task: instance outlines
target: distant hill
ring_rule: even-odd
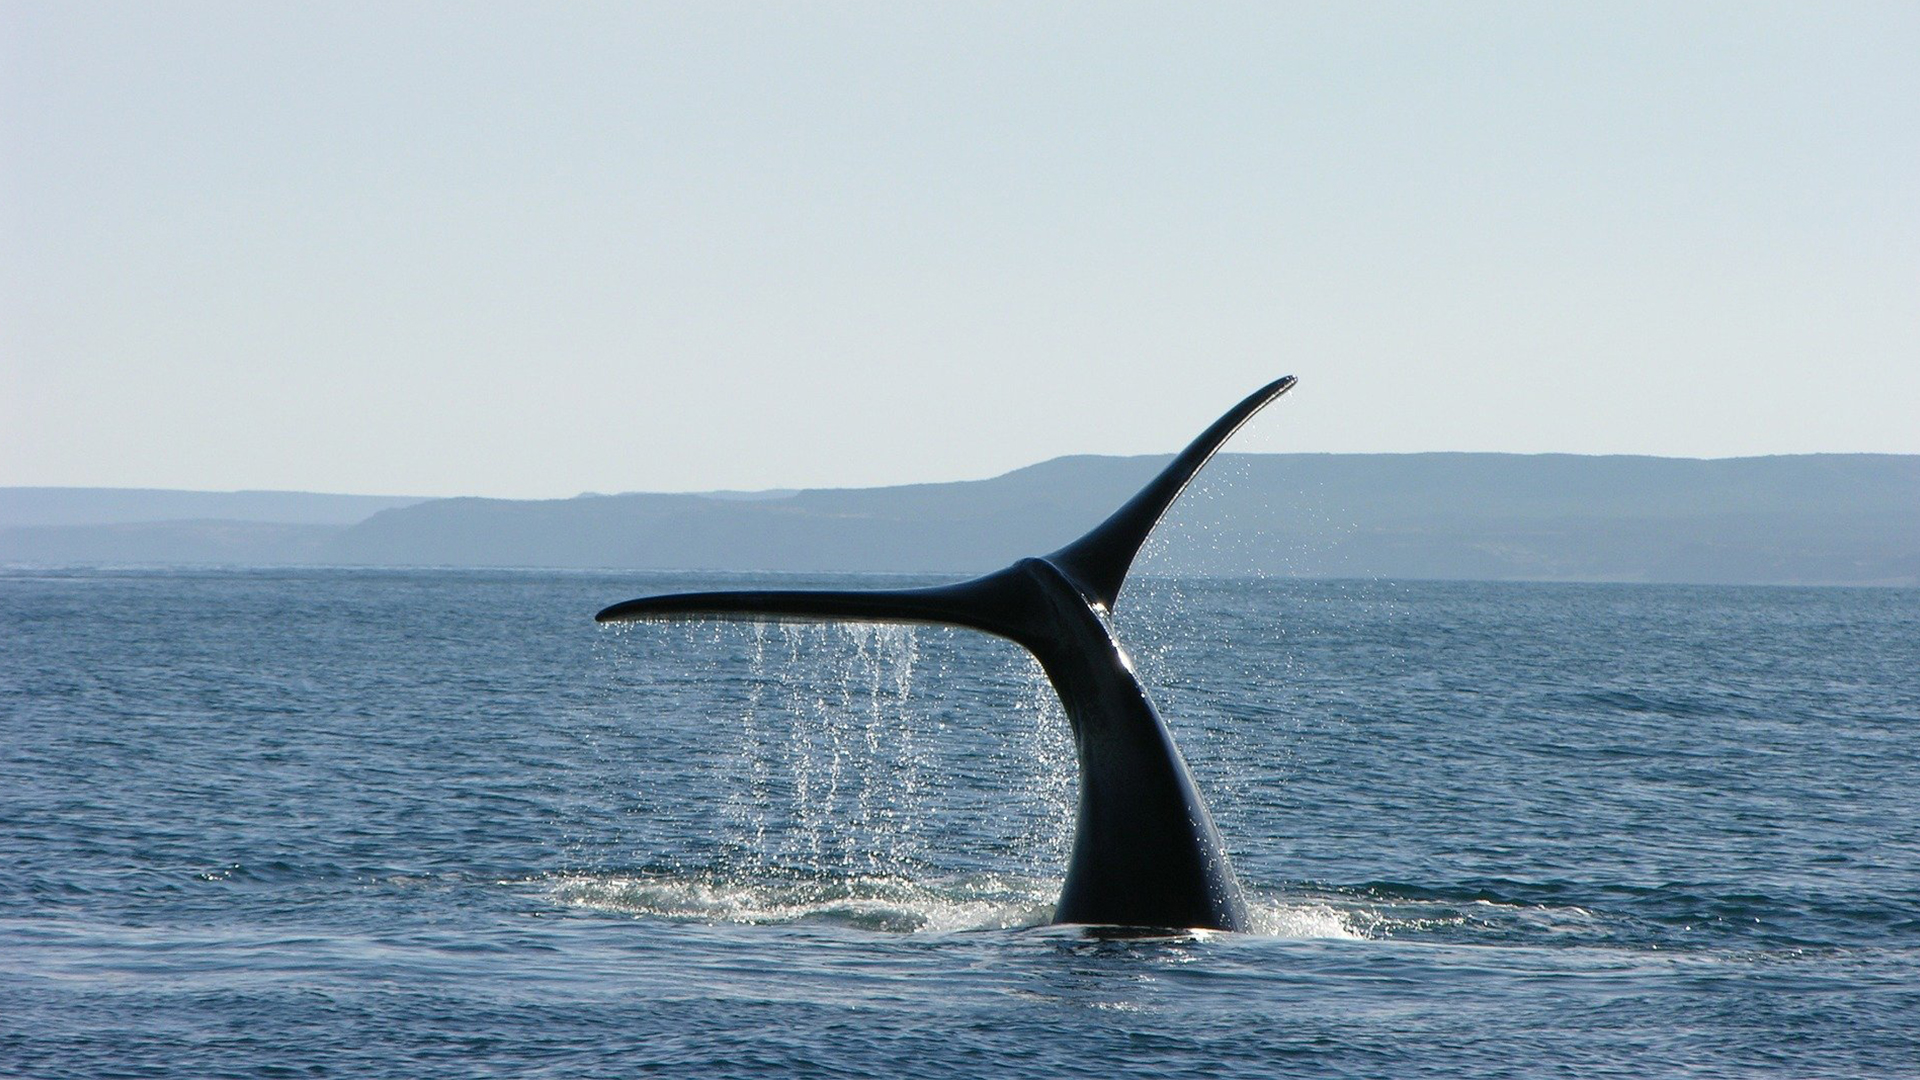
[[[27,527],[134,524],[175,521],[237,521],[300,525],[353,525],[380,510],[427,501],[420,497],[392,497],[276,491],[217,492],[150,489],[47,487],[0,487],[0,529]]]
[[[1920,584],[1920,455],[1808,455],[1716,460],[1558,455],[1416,454],[1412,455],[1224,455],[1209,466],[1156,534],[1145,559],[1152,572],[1355,577],[1747,583]],[[783,493],[630,494],[541,501],[442,498],[380,508],[350,525],[313,524],[279,534],[212,522],[133,528],[0,529],[0,561],[315,562],[343,564],[813,571],[976,572],[1058,547],[1108,515],[1168,458],[1064,457],[982,481]]]
[[[382,510],[420,503],[422,498],[367,496],[277,491],[214,492],[149,489],[0,487],[0,562],[35,564],[100,563],[148,563],[290,564],[326,562],[326,542],[348,527]]]

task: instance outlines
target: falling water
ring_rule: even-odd
[[[750,694],[739,720],[740,740],[729,813],[730,843],[750,866],[846,876],[903,876],[914,868],[923,836],[911,826],[921,818],[920,716],[910,707],[917,647],[914,628],[891,624],[753,624],[749,668]]]
[[[1018,647],[973,633],[893,624],[741,622],[637,625],[617,643],[618,699],[632,709],[632,735],[655,745],[675,731],[698,730],[716,750],[679,766],[686,774],[700,769],[711,811],[675,805],[627,817],[626,856],[606,871],[566,878],[558,891],[571,902],[648,914],[749,921],[837,918],[868,925],[1003,925],[1044,919],[1059,888],[1070,846],[1077,773],[1063,710],[1038,664]],[[689,678],[729,687],[730,713],[688,705],[672,691]],[[704,821],[710,844],[687,845],[686,826]],[[678,843],[661,835],[669,825],[682,835]]]
[[[753,626],[749,666],[751,689],[739,722],[740,738],[728,818],[729,842],[754,869],[843,876],[914,877],[943,863],[937,848],[961,821],[972,843],[1001,847],[1033,874],[1057,873],[1067,854],[1075,777],[1065,719],[1043,672],[1022,652],[985,650],[944,630],[918,630],[910,626],[854,623],[808,624],[778,623]],[[980,790],[1002,791],[993,806],[981,806]],[[922,638],[928,639],[934,664],[922,667]]]

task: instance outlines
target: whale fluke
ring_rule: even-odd
[[[918,589],[729,591],[664,595],[617,603],[597,613],[599,622],[701,618],[803,620],[831,619],[950,624],[987,632],[1018,642],[1038,659],[1062,701],[1074,734],[1081,779],[1073,851],[1054,921],[1136,927],[1246,929],[1245,900],[1200,791],[1107,619],[1140,546],[1182,490],[1232,433],[1296,382],[1290,375],[1259,389],[1217,420],[1126,504],[1084,536],[1047,556],[1024,559],[998,572],[955,584]]]
[[[1297,379],[1286,375],[1248,396],[1216,421],[1181,452],[1165,469],[1099,526],[1046,558],[1083,583],[1110,611],[1115,603],[1129,568],[1151,530],[1221,445],[1261,409],[1292,388]]]

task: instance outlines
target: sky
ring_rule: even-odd
[[[618,3],[0,3],[0,483],[544,498],[598,492],[853,486],[982,478],[1066,453],[1170,453],[1247,392],[1284,373],[1301,384],[1229,445],[1252,452],[1514,451],[1714,457],[1805,452],[1920,452],[1920,4],[1900,3]]]

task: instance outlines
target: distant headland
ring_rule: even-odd
[[[1920,585],[1920,455],[1823,454],[1701,460],[1657,457],[1430,453],[1223,455],[1174,509],[1149,553],[1148,573],[1363,578],[1765,584]],[[973,574],[1080,534],[1168,460],[1166,456],[1056,458],[987,480],[871,488],[746,493],[593,495],[542,501],[72,488],[0,488],[0,564],[356,565]]]

